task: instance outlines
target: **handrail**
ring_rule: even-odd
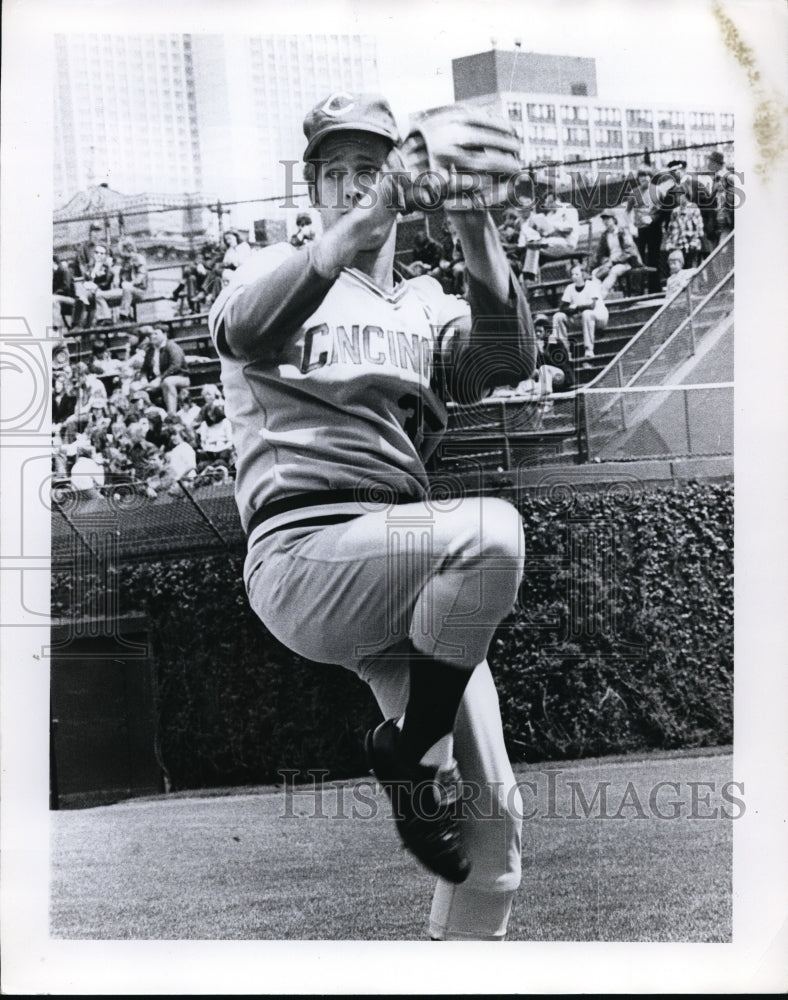
[[[693,287],[697,287],[711,268],[716,258],[722,254],[732,242],[735,236],[732,231],[714,250],[695,273],[686,287],[665,301],[664,305],[654,313],[616,358],[612,359],[604,369],[589,383],[584,387],[584,391],[595,387],[617,368],[626,355],[634,353],[642,340],[650,333],[653,326],[660,322],[667,309],[675,303],[679,295]]]
[[[637,372],[635,372],[625,386],[618,387],[623,391],[634,386],[635,381],[640,378],[643,374],[663,353],[666,348],[675,341],[678,336],[699,312],[704,307],[715,298],[724,285],[733,279],[733,271],[729,271],[697,305],[693,307],[685,318],[673,332],[659,347],[656,351]]]

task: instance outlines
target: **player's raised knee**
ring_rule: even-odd
[[[524,541],[522,521],[518,511],[506,501],[496,498],[484,498],[481,509],[481,534],[483,549],[486,556],[494,558],[521,560],[524,556]]]

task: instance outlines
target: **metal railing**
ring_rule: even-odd
[[[631,386],[623,390],[598,390],[599,395],[616,396],[614,408],[615,433],[590,438],[591,457],[607,461],[679,458],[732,455],[733,449],[733,382],[718,383]]]
[[[644,399],[630,390],[662,386],[689,359],[694,356],[701,341],[733,309],[734,271],[734,237],[731,233],[690,280],[686,287],[666,302],[618,356],[581,392],[585,443],[588,460],[601,456],[606,445],[623,432],[631,428],[637,408],[643,406]]]

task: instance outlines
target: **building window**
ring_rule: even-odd
[[[637,109],[627,109],[626,114],[627,124],[634,126],[643,125],[651,127],[653,123],[652,111]]]
[[[518,102],[510,102],[507,106],[507,110],[508,116],[511,121],[522,121],[522,105]]]
[[[596,108],[595,115],[595,122],[598,124],[604,124],[619,125],[621,122],[621,113],[619,109],[607,107]]]
[[[564,143],[567,145],[578,146],[586,146],[590,145],[590,136],[589,129],[576,127],[564,127],[563,132]]]
[[[670,128],[683,127],[685,123],[684,113],[679,111],[659,111],[658,116],[659,126],[662,128]]]
[[[546,104],[527,104],[527,110],[528,118],[533,121],[544,121],[555,122],[555,106]]]
[[[584,83],[574,83],[570,85],[570,91],[573,96],[587,96],[587,85]]]

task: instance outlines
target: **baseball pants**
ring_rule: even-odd
[[[275,531],[251,546],[243,572],[252,608],[279,641],[310,660],[338,663],[356,672],[370,686],[386,719],[404,714],[409,692],[408,640],[427,655],[474,669],[455,722],[453,750],[470,804],[462,819],[463,839],[473,866],[467,881],[458,886],[438,879],[430,919],[430,936],[441,939],[501,940],[505,934],[514,893],[519,884],[522,803],[504,744],[497,693],[485,658],[495,628],[514,606],[524,564],[523,530],[518,513],[507,502],[483,497],[403,504],[366,512],[350,521],[324,527],[296,526]]]

